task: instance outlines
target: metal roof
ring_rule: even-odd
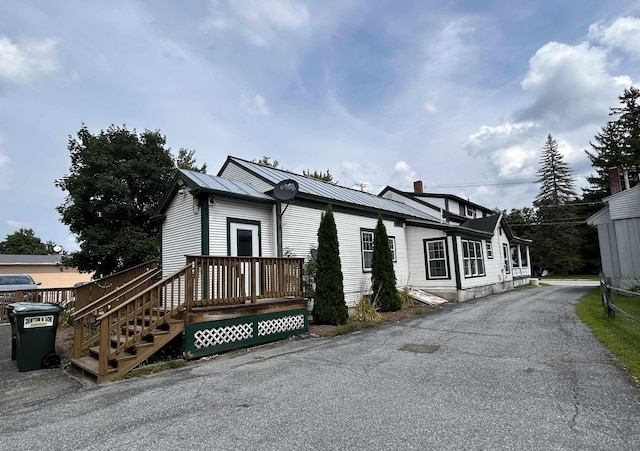
[[[274,185],[285,179],[292,179],[298,183],[299,192],[311,197],[323,199],[330,203],[337,202],[365,208],[376,211],[396,214],[405,217],[417,218],[430,221],[439,222],[439,218],[435,217],[403,203],[374,195],[369,193],[341,186],[313,178],[243,160],[235,157],[230,156],[228,160],[248,170],[257,176]]]
[[[191,188],[198,188],[213,192],[228,194],[244,197],[256,198],[265,201],[274,201],[273,198],[257,190],[252,186],[246,183],[195,171],[180,169],[181,175],[188,180],[192,182]]]
[[[56,265],[61,263],[61,256],[57,254],[51,255],[33,255],[11,254],[0,254],[0,265]]]

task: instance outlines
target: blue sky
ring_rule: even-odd
[[[530,206],[539,188],[533,181],[546,135],[554,135],[581,188],[591,168],[584,152],[624,90],[640,78],[640,2],[617,0],[491,1],[274,0],[144,1],[0,1],[0,239],[22,227],[32,228],[43,241],[51,240],[72,251],[77,246],[55,210],[65,196],[53,183],[69,171],[68,140],[85,123],[94,134],[112,124],[143,130],[161,130],[174,154],[182,147],[195,150],[197,160],[215,174],[229,155],[255,160],[268,155],[290,171],[329,170],[342,186],[362,185],[375,194],[386,185],[409,190],[414,180],[422,180],[426,191],[452,193],[491,208],[509,209]]]

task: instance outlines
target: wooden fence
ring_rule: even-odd
[[[611,278],[600,275],[600,286],[602,303],[608,316],[613,319],[617,313],[627,318],[640,323],[640,318],[632,315],[622,310],[619,306],[615,305],[615,294],[618,293],[626,296],[640,299],[640,293],[634,292],[613,287]]]

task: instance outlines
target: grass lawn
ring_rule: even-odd
[[[600,289],[598,288],[589,292],[576,307],[576,314],[593,330],[595,337],[619,357],[624,368],[629,372],[634,383],[640,387],[640,323],[634,321],[617,314],[615,319],[610,319],[606,314],[600,298]],[[633,316],[640,317],[640,299],[615,294],[615,304],[623,310]]]

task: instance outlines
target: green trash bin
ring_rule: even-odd
[[[60,358],[55,351],[55,341],[59,315],[63,309],[60,305],[44,303],[18,302],[7,305],[8,313],[12,329],[12,359],[16,361],[19,372],[48,368],[60,367]]]

